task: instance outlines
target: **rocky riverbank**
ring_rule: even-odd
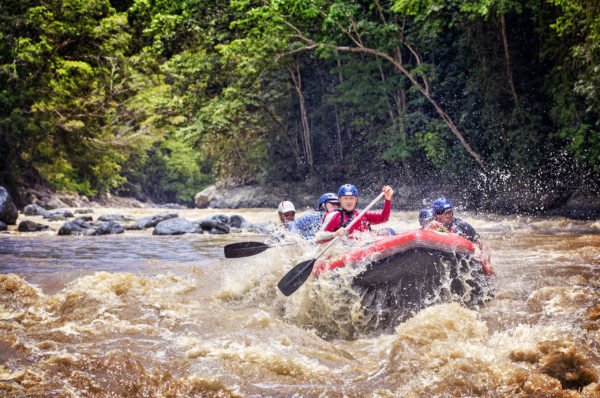
[[[400,210],[416,210],[428,206],[436,197],[445,196],[452,199],[458,207],[467,210],[506,214],[530,214],[560,216],[577,219],[600,219],[600,195],[598,187],[593,184],[583,186],[573,191],[564,189],[539,188],[526,181],[496,185],[493,189],[483,190],[474,190],[464,186],[450,185],[446,186],[422,184],[415,186],[400,184],[393,184],[395,192],[394,199],[394,208]],[[240,186],[212,185],[195,195],[195,205],[199,208],[229,208],[276,207],[281,200],[291,200],[299,210],[313,207],[317,198],[327,191],[336,191],[336,187],[309,191],[306,185],[281,185],[277,187],[253,185]],[[361,195],[369,198],[377,195],[381,186],[372,186],[361,189]]]
[[[141,202],[134,199],[107,196],[100,201],[91,201],[85,197],[72,194],[51,193],[47,191],[37,192],[31,196],[35,202],[20,209],[14,204],[10,195],[4,188],[0,186],[0,231],[27,233],[41,232],[62,235],[82,235],[91,236],[121,234],[126,232],[148,230],[154,235],[178,235],[190,233],[201,234],[227,234],[245,231],[265,233],[276,224],[270,223],[252,223],[240,215],[214,212],[201,218],[189,218],[190,209],[177,205],[167,206]],[[139,217],[131,217],[131,209],[138,209]]]
[[[514,180],[501,181],[482,189],[477,189],[467,186],[424,184],[412,185],[390,182],[395,189],[394,208],[398,210],[416,210],[426,206],[437,197],[444,196],[451,198],[459,209],[504,214],[530,214],[560,216],[576,219],[600,219],[600,198],[598,182],[591,182],[574,189],[566,189],[556,185],[543,185],[532,181]],[[195,207],[201,209],[276,208],[281,200],[291,200],[299,213],[313,207],[317,198],[326,191],[335,191],[336,187],[323,188],[319,183],[282,183],[274,185],[238,185],[222,182],[203,189],[195,197]],[[0,229],[6,229],[6,225],[15,225],[20,212],[24,213],[25,205],[37,205],[45,211],[69,208],[83,209],[88,208],[149,208],[178,210],[188,208],[180,204],[160,204],[136,199],[105,194],[92,198],[74,193],[57,192],[45,187],[21,188],[18,195],[25,204],[20,207],[13,202],[7,190],[0,186]],[[378,192],[380,186],[375,183],[370,186],[360,186],[361,196],[368,198],[374,197]],[[193,227],[186,224],[181,227],[187,229],[218,231],[222,226],[209,228],[206,223],[203,230],[200,224]],[[32,225],[23,228],[39,228]]]

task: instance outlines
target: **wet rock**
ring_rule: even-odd
[[[100,235],[115,234],[119,234],[124,232],[124,228],[117,222],[113,221],[109,221],[101,224],[91,232],[90,231],[89,235]]]
[[[0,221],[2,221],[8,225],[15,225],[18,217],[18,211],[9,193],[4,187],[0,186]]]
[[[139,230],[154,227],[159,223],[166,220],[179,217],[177,212],[164,212],[159,214],[149,217],[144,218],[139,220],[132,226],[128,229]]]
[[[222,214],[216,214],[218,215],[214,215],[209,218],[211,220],[222,223],[227,224],[229,223],[230,217],[226,215]]]
[[[7,229],[7,224],[2,221],[0,221],[0,231],[6,231]]]
[[[209,219],[210,220],[203,220],[198,223],[200,230],[213,234],[226,234],[230,233],[230,227],[226,224],[222,222]]]
[[[179,235],[187,233],[202,233],[202,229],[199,229],[197,225],[184,218],[178,217],[159,222],[156,226],[153,232],[153,235]]]
[[[111,214],[109,215],[103,215],[98,218],[98,221],[104,221],[102,222],[113,221],[126,221],[124,222],[130,221],[134,221],[134,219],[128,216],[126,216],[119,214]]]
[[[229,225],[235,228],[251,228],[252,224],[246,221],[242,216],[238,215],[232,215],[229,220],[228,226]]]
[[[92,225],[83,220],[77,218],[73,220],[65,223],[64,223],[58,231],[58,235],[79,235],[86,234],[92,227]]]
[[[197,223],[199,228],[203,231],[213,234],[226,234],[231,233],[232,228],[238,229],[243,228],[249,229],[253,227],[253,225],[245,220],[241,215],[234,215],[230,216],[223,214],[216,214],[207,219],[198,221]]]
[[[73,218],[74,214],[70,211],[66,210],[50,210],[45,216],[44,214],[44,218],[49,220],[50,221],[59,221],[64,220],[68,218]]]
[[[30,204],[26,206],[25,206],[23,210],[23,214],[29,216],[46,216],[50,213],[47,210],[40,206],[36,204]]]
[[[49,226],[42,224],[29,220],[25,220],[20,222],[17,228],[19,232],[35,232],[47,230],[49,229]]]

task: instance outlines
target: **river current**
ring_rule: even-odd
[[[107,236],[57,236],[58,222],[48,223],[37,217],[26,217],[52,226],[50,231],[22,234],[13,229],[0,236],[0,397],[595,397],[600,395],[600,221],[576,221],[558,217],[506,216],[460,212],[456,215],[472,223],[489,247],[496,274],[492,278],[496,297],[481,308],[467,308],[453,302],[424,308],[391,330],[357,332],[360,321],[350,305],[330,290],[325,301],[314,302],[315,281],[309,280],[294,294],[285,298],[276,287],[278,280],[296,264],[315,255],[316,249],[300,245],[271,248],[252,257],[224,259],[223,248],[228,243],[266,240],[264,235],[246,232],[224,235],[195,234],[175,236],[153,236],[151,229]],[[276,220],[276,212],[266,209],[216,210],[180,209],[179,215],[193,221],[215,214],[239,214],[252,222]],[[416,212],[393,211],[389,225],[399,232],[417,228]],[[137,219],[161,213],[161,209],[95,209],[93,215],[121,213]]]

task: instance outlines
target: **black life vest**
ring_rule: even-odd
[[[350,212],[345,211],[345,210],[340,208],[340,209],[335,210],[340,213],[340,220],[339,225],[336,230],[341,228],[343,227],[345,228],[351,223],[355,216],[355,212],[354,211]],[[349,215],[348,219],[344,222],[344,214],[348,214]]]
[[[352,221],[355,217],[356,215],[355,211],[350,212],[346,211],[345,210],[340,208],[340,209],[335,210],[340,213],[340,220],[339,225],[336,230],[342,228],[342,227],[346,228]],[[366,220],[365,222],[364,217],[362,222],[367,224],[369,229],[370,231],[371,229],[371,225]],[[349,214],[349,215],[348,219],[344,222],[344,214]]]

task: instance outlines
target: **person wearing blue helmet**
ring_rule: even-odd
[[[458,218],[454,217],[452,200],[442,197],[435,200],[432,204],[432,210],[434,214],[434,220],[427,225],[427,229],[431,229],[446,232],[455,233],[475,243],[478,250],[476,255],[485,266],[493,271],[491,263],[490,253],[488,249],[484,244],[480,236],[474,228],[468,223]]]
[[[329,192],[331,193],[326,193],[322,195],[319,199],[317,203],[317,210],[328,212],[339,209],[339,199],[337,194]]]
[[[475,243],[480,243],[480,236],[470,224],[458,218],[454,217],[453,210],[453,205],[452,201],[444,197],[442,197],[435,200],[432,205],[432,209],[434,214],[434,221],[436,222],[438,227],[442,227],[449,232],[458,234]],[[436,226],[435,224],[431,223],[432,228]]]
[[[388,221],[391,211],[391,201],[393,194],[393,189],[387,185],[383,186],[382,190],[385,198],[383,211],[379,212],[366,212],[361,219],[348,230],[347,227],[360,212],[356,208],[359,197],[358,189],[353,184],[343,184],[338,191],[338,196],[340,203],[340,208],[336,211],[331,212],[326,215],[318,232],[315,236],[316,242],[321,242],[332,239],[337,236],[351,235],[355,232],[363,232],[371,230],[371,225],[384,223]]]
[[[382,237],[386,237],[395,236],[396,234],[395,230],[393,228],[389,227],[385,227],[378,230],[377,231],[377,236]]]
[[[431,208],[428,208],[420,210],[419,215],[419,224],[420,224],[422,229],[423,229],[427,228],[428,224],[432,221],[434,220],[434,216],[433,209]]]
[[[305,239],[312,239],[318,230],[324,217],[327,213],[338,209],[340,204],[338,200],[338,196],[334,193],[329,192],[322,195],[318,200],[315,210],[298,218],[294,221],[288,224],[288,227],[290,231],[298,233]]]

